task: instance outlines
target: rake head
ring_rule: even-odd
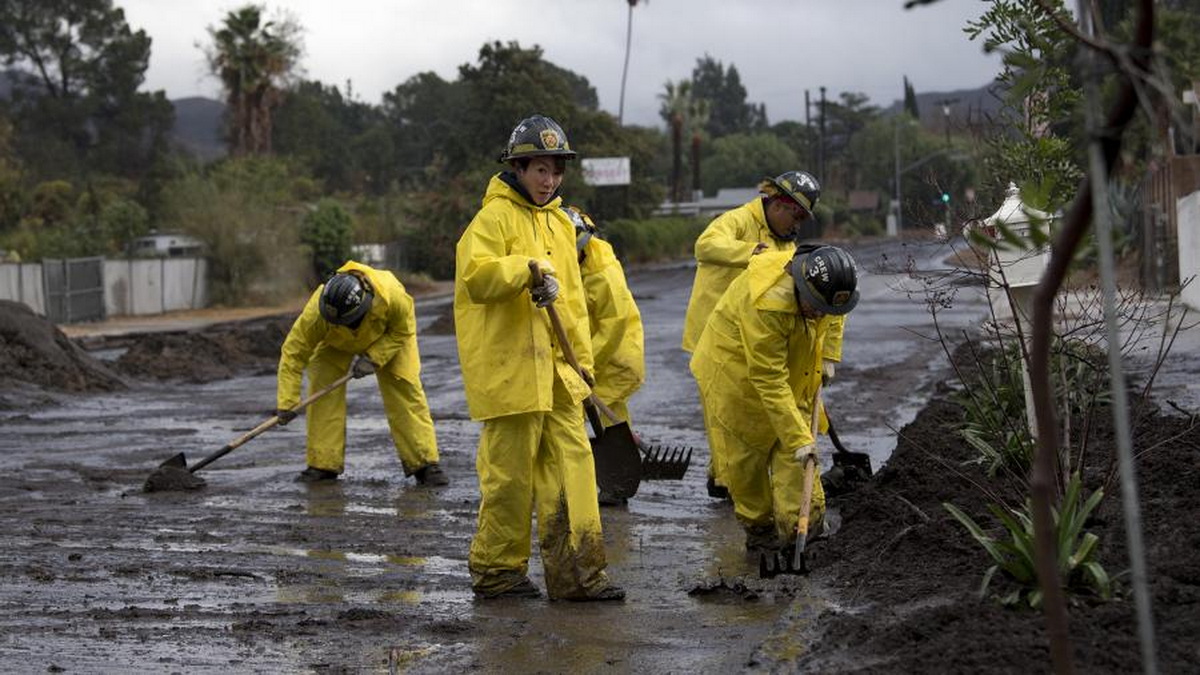
[[[777,550],[767,550],[760,553],[759,562],[759,577],[766,579],[781,575],[807,575],[810,571],[807,565],[806,557],[802,546],[792,547],[788,546]]]
[[[693,449],[685,447],[673,448],[665,448],[661,446],[652,446],[643,449],[643,457],[641,462],[642,480],[682,480],[690,463]]]

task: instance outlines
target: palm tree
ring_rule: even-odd
[[[688,114],[691,133],[692,192],[701,190],[700,160],[701,150],[701,143],[704,135],[704,131],[711,114],[711,100],[704,98],[692,98]]]
[[[660,114],[670,127],[672,136],[673,161],[671,181],[671,190],[672,200],[676,203],[682,202],[682,133],[692,106],[692,98],[691,94],[692,84],[691,80],[681,80],[677,84],[667,80],[665,87],[665,92],[658,97],[662,100]]]
[[[618,119],[619,126],[623,123],[623,112],[626,82],[631,48],[632,15],[634,7],[638,4],[639,0],[631,0],[626,0],[628,5],[627,36],[624,62],[620,93]],[[649,0],[640,0],[645,4]]]
[[[233,155],[264,154],[271,152],[272,110],[281,102],[283,89],[297,68],[302,51],[299,25],[292,19],[262,22],[262,6],[246,5],[227,14],[220,29],[208,28],[213,44],[205,51],[210,69],[222,82],[225,92],[230,127],[228,137]]]

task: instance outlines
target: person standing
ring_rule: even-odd
[[[682,343],[683,350],[692,353],[714,308],[729,285],[746,267],[754,256],[770,251],[793,252],[800,224],[811,218],[820,196],[820,186],[815,177],[804,171],[787,171],[774,178],[767,177],[759,184],[760,196],[715,218],[698,238],[694,247],[697,267],[685,319]],[[721,463],[714,454],[717,450],[710,447],[709,473],[707,483],[709,496],[725,499],[728,495],[724,482],[715,468]]]
[[[844,316],[858,304],[857,271],[852,257],[838,247],[805,245],[792,252],[774,251],[757,256],[732,283],[716,306],[691,358],[690,367],[700,387],[710,447],[720,448],[720,474],[727,482],[737,518],[745,529],[747,549],[769,549],[794,544],[802,491],[803,461],[816,460],[815,430],[812,426],[813,401],[821,385],[824,360],[840,360]],[[819,479],[814,481],[811,505],[813,531],[819,532],[824,510],[824,496]]]
[[[580,405],[590,392],[589,383],[567,363],[543,308],[553,302],[582,368],[592,367],[592,352],[582,282],[576,254],[573,224],[560,207],[559,191],[568,160],[577,156],[561,127],[550,117],[535,114],[515,125],[501,159],[509,168],[491,177],[480,209],[457,242],[454,307],[459,356],[470,415],[483,423],[476,461],[481,495],[477,529],[467,560],[477,598],[539,597],[540,591],[527,576],[533,512],[536,508],[539,540],[549,598],[572,600],[623,600],[626,593],[607,578],[593,462]],[[535,286],[530,261],[540,268],[541,283]]]
[[[440,467],[434,427],[421,382],[414,302],[399,280],[392,273],[349,260],[312,295],[291,328],[282,347],[277,380],[277,414],[284,425],[296,416],[289,410],[300,401],[303,373],[308,372],[310,393],[322,389],[352,369],[356,379],[375,374],[395,448],[406,476],[413,476],[419,485],[444,486],[449,481]],[[307,410],[307,468],[296,478],[299,482],[334,481],[344,470],[346,423],[346,388],[342,386],[310,404]]]
[[[623,268],[610,244],[598,236],[597,227],[587,214],[572,207],[565,210],[575,224],[576,246],[585,294],[594,359],[594,394],[616,414],[616,421],[601,415],[605,426],[631,422],[627,403],[645,380],[644,333],[640,313],[627,284]],[[599,499],[601,505],[618,505],[626,501],[600,490]],[[634,440],[640,444],[640,439],[634,434]]]

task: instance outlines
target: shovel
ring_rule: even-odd
[[[181,452],[164,461],[147,479],[144,486],[144,491],[149,492],[186,489],[197,489],[206,485],[203,479],[193,475],[197,471],[220,458],[278,424],[281,418],[277,415],[273,415],[245,434],[230,442],[217,451],[207,456],[192,466],[188,468],[185,454]],[[348,372],[327,386],[305,398],[288,411],[298,413],[315,401],[342,386],[353,377],[353,372]]]
[[[759,578],[772,578],[778,575],[804,575],[809,572],[804,555],[809,527],[811,502],[817,470],[817,459],[815,455],[809,455],[805,461],[802,496],[798,521],[796,543],[790,556],[786,550],[774,551],[760,554],[759,565]],[[820,385],[814,397],[811,429],[816,442],[821,406]]]
[[[874,475],[869,454],[861,452],[851,452],[842,443],[829,416],[827,407],[825,408],[828,435],[836,450],[832,457],[834,467],[842,469],[850,481],[865,481]]]
[[[584,401],[584,409],[595,435],[591,440],[597,483],[602,490],[616,498],[626,499],[634,495],[642,477],[640,448],[627,424],[622,422],[606,429],[600,417],[602,411],[613,423],[618,421],[617,415],[592,392]],[[556,338],[568,363],[582,378],[583,374],[556,309],[552,302],[545,306]],[[530,261],[529,267],[534,285],[540,285],[542,278],[541,270],[535,261]]]

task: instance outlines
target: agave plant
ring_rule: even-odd
[[[1041,593],[1038,588],[1034,556],[1034,532],[1030,504],[1027,499],[1023,509],[1011,509],[992,504],[987,506],[1007,531],[1007,538],[998,539],[986,533],[974,520],[952,504],[943,502],[943,507],[981,544],[995,562],[985,572],[979,591],[981,597],[985,597],[995,574],[1000,573],[1018,584],[1018,588],[999,598],[1004,605],[1014,605],[1026,600],[1031,607],[1040,607]],[[1103,491],[1099,488],[1081,503],[1081,480],[1078,474],[1073,474],[1058,508],[1052,510],[1056,536],[1058,568],[1069,592],[1094,592],[1105,600],[1111,596],[1111,579],[1095,557],[1099,537],[1083,530],[1088,517],[1103,498]]]

